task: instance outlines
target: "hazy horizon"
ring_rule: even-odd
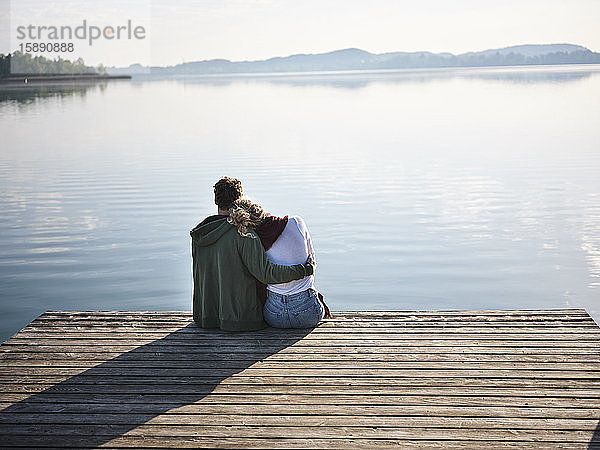
[[[373,52],[367,49],[356,47],[337,48],[316,53],[302,52],[291,54],[285,54],[272,55],[263,59],[229,60],[225,58],[214,58],[210,60],[186,60],[185,63],[192,62],[198,62],[216,60],[226,60],[232,62],[252,62],[265,61],[277,58],[286,58],[291,56],[306,55],[320,55],[333,53],[348,50],[358,50],[365,51],[372,54],[379,55],[386,53],[422,53],[442,54],[449,53],[458,56],[470,53],[476,53],[489,51],[502,50],[507,48],[525,46],[539,46],[569,45],[585,47],[587,49],[595,53],[600,53],[583,45],[577,43],[559,42],[553,43],[524,43],[501,47],[470,50],[461,53],[443,52],[435,52],[425,49],[411,51],[407,51],[400,49],[381,53]],[[132,62],[123,67],[135,65],[140,63],[136,62]],[[158,65],[161,67],[168,67],[168,65]],[[172,65],[182,64],[180,62]]]

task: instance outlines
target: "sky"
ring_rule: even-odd
[[[27,41],[16,39],[16,27],[20,25],[81,25],[83,20],[101,27],[122,25],[129,20],[146,30],[144,40],[99,40],[90,45],[88,41],[77,42],[76,56],[81,56],[90,64],[125,66],[134,63],[149,65],[171,65],[183,62],[217,58],[236,60],[253,60],[299,53],[318,53],[353,47],[376,53],[392,51],[423,51],[461,53],[531,43],[574,43],[600,52],[600,0],[505,0],[501,1],[475,0],[306,0],[0,0],[0,52],[4,53]]]

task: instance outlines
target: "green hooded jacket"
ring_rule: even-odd
[[[248,229],[249,236],[241,236],[236,227],[227,222],[227,216],[219,215],[208,217],[191,231],[194,287],[193,298],[193,318],[198,326],[204,328],[218,328],[229,331],[249,331],[262,329],[267,326],[263,320],[262,303],[258,297],[256,280],[266,284],[284,283],[311,275],[314,269],[310,264],[286,266],[273,264],[268,259],[259,238],[253,230]]]

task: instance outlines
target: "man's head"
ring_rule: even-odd
[[[242,196],[242,185],[240,180],[233,178],[223,177],[214,185],[215,203],[218,207],[220,211],[227,211],[232,205],[232,204]]]

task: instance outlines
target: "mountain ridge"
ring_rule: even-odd
[[[468,52],[455,55],[448,52],[436,53],[424,51],[408,52],[399,51],[376,54],[357,48],[340,49],[322,53],[302,53],[285,56],[277,56],[262,60],[240,61],[231,61],[223,58],[182,63],[172,66],[144,66],[133,64],[125,68],[110,67],[106,69],[110,74],[137,73],[178,74],[214,74],[300,72],[350,70],[377,70],[414,68],[469,67],[559,64],[581,64],[600,63],[600,54],[579,45],[564,43],[558,44],[525,44],[473,52]]]

